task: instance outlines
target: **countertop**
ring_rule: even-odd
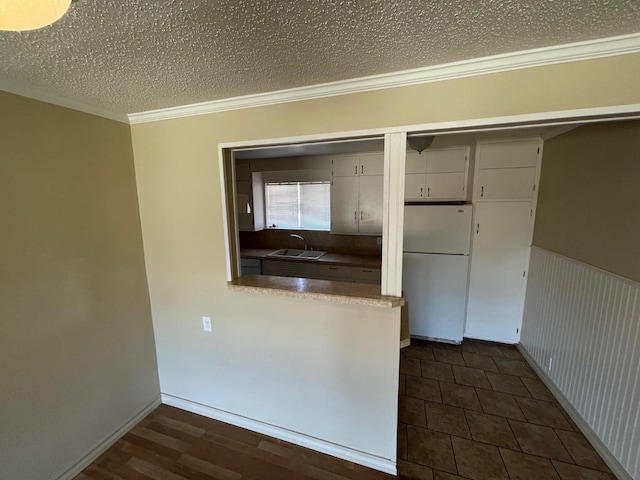
[[[331,301],[342,303],[391,308],[404,306],[405,300],[401,297],[385,296],[380,294],[380,287],[375,285],[323,280],[257,275],[243,276],[228,283],[229,290],[266,294]]]
[[[381,268],[381,256],[375,255],[360,255],[350,254],[332,253],[328,252],[317,260],[309,259],[284,258],[280,257],[269,257],[268,254],[276,250],[273,249],[241,249],[239,255],[243,258],[268,259],[280,261],[297,262],[314,263],[338,265],[367,268]]]

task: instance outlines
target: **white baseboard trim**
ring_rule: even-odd
[[[161,404],[160,396],[157,396],[147,405],[126,422],[105,438],[96,446],[56,478],[56,480],[71,480],[75,477],[107,450],[138,423],[145,417]]]
[[[391,460],[356,450],[299,433],[205,405],[168,394],[161,393],[162,403],[174,407],[240,427],[301,446],[386,473],[396,475],[396,464],[395,459]]]
[[[633,480],[629,474],[583,418],[571,403],[558,388],[553,381],[547,374],[535,361],[526,349],[519,343],[517,347],[529,364],[561,405],[566,411],[577,426],[600,455],[607,465],[619,480]]]

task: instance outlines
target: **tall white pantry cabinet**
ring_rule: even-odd
[[[529,255],[534,222],[543,143],[538,137],[514,140],[484,141],[477,143],[473,193],[474,215],[472,238],[472,247],[465,331],[464,337],[508,343],[518,343],[520,336]]]

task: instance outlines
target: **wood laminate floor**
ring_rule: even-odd
[[[460,347],[417,341],[401,353],[398,438],[398,478],[422,480],[452,480],[461,479],[484,480],[613,480],[614,476],[514,347],[484,342],[466,340]],[[75,480],[275,480],[389,480],[395,477],[279,440],[168,406],[161,405],[79,475]]]

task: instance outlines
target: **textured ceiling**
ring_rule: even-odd
[[[131,0],[125,1],[79,0],[61,21],[41,30],[29,32],[0,32],[0,83],[18,85],[118,113],[131,113],[397,71],[528,49],[640,32],[640,0],[209,0]]]

